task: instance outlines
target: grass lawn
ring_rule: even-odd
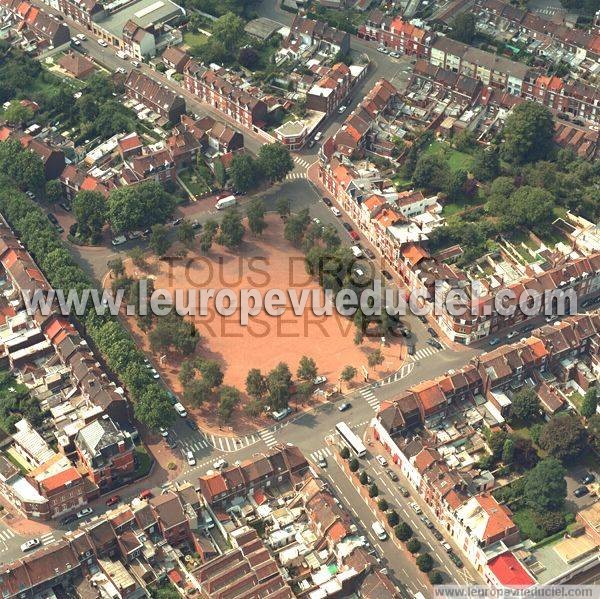
[[[467,208],[482,205],[479,198],[476,194],[471,196],[465,195],[461,199],[451,202],[444,204],[442,214],[446,218],[455,214],[461,212]]]
[[[473,161],[473,157],[469,154],[458,151],[450,147],[450,145],[441,141],[434,141],[425,151],[425,153],[440,156],[447,160],[450,168],[452,172],[463,170],[467,171],[471,168]]]
[[[193,169],[187,169],[182,171],[179,176],[184,183],[195,196],[202,196],[211,191],[211,189],[207,182]]]
[[[150,471],[153,461],[149,454],[147,452],[144,446],[140,445],[135,447],[135,470],[136,478],[140,478],[147,475]]]
[[[393,182],[397,190],[398,191],[402,191],[407,190],[413,187],[412,183],[410,179],[405,179],[399,176],[395,178],[394,177]]]
[[[581,413],[581,409],[583,400],[584,399],[582,395],[576,391],[574,391],[568,396],[569,398],[573,403],[575,405],[578,412]]]
[[[201,33],[197,32],[193,33],[194,32],[185,32],[183,36],[184,44],[188,45],[192,50],[202,45],[208,38],[207,36]]]

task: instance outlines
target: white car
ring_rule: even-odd
[[[188,465],[192,466],[196,465],[196,461],[194,457],[193,452],[190,450],[189,449],[186,453],[186,460],[187,458]]]
[[[400,55],[397,52],[393,51],[389,53],[389,56],[393,58],[399,58]]]
[[[42,544],[39,538],[32,538],[21,544],[20,548],[22,552],[26,552],[40,546]]]
[[[116,70],[117,73],[124,74],[126,73],[126,70],[122,67],[118,67]]]
[[[152,376],[152,378],[156,380],[160,378],[160,376],[156,369],[152,367],[149,369]]]
[[[80,33],[75,36],[81,41],[86,41],[86,39],[87,39],[85,35]]]
[[[341,216],[341,212],[340,211],[337,207],[333,206],[331,208],[332,213],[337,217],[339,217]]]
[[[185,408],[180,402],[176,402],[173,406],[175,410],[178,414],[180,417],[184,418],[187,416],[187,412]]]
[[[338,108],[338,112],[339,114],[343,114],[347,109],[347,106],[345,105],[343,105]]]
[[[212,464],[212,468],[215,470],[220,470],[224,468],[228,465],[227,461],[223,459],[218,460]]]
[[[315,142],[316,141],[319,141],[322,137],[323,133],[322,131],[318,131],[314,137]]]
[[[379,463],[381,465],[384,467],[385,467],[389,464],[388,463],[384,456],[378,455],[377,454],[376,459]]]
[[[104,48],[108,47],[108,43],[104,40],[103,39],[99,39],[98,42],[99,45]]]
[[[417,515],[420,515],[422,512],[421,508],[416,503],[412,502],[411,504],[410,502],[410,506]]]
[[[133,66],[137,68],[140,67],[140,62],[136,60],[132,60],[131,63]]]
[[[163,427],[159,427],[159,431],[161,436],[165,438],[168,436],[168,430]]]
[[[517,335],[518,335],[518,331],[517,330],[513,330],[507,334],[507,339],[511,339]]]
[[[71,38],[71,43],[76,46],[80,46],[81,44],[81,43],[76,37],[72,37],[74,38]]]
[[[76,514],[77,519],[80,519],[89,515],[93,513],[93,509],[89,507],[84,508],[78,512]]]
[[[111,240],[112,245],[114,246],[118,246],[124,244],[127,240],[125,236],[124,235],[120,235],[115,237]]]
[[[372,529],[373,531],[376,535],[379,540],[383,541],[387,539],[388,537],[387,532],[386,532],[384,527],[383,526],[380,522],[377,521],[372,524]]]
[[[321,375],[319,375],[312,381],[314,385],[319,385],[324,383],[327,382],[327,378],[325,376]]]

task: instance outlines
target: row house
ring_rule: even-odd
[[[176,163],[171,150],[167,147],[154,152],[146,153],[138,156],[134,156],[130,161],[130,168],[137,178],[137,181],[141,181],[152,180],[162,184],[168,181],[173,181],[177,174]]]
[[[335,64],[331,67],[321,67],[317,70],[320,77],[310,89],[306,93],[306,107],[307,109],[325,113],[329,115],[341,104],[348,94],[354,82],[354,78],[350,69],[346,64],[340,62]]]
[[[414,82],[429,83],[433,85],[435,91],[443,92],[450,92],[450,96],[453,101],[468,105],[474,105],[480,102],[483,90],[483,83],[479,80],[430,63],[423,59],[419,59],[414,66],[411,76],[411,87]]]
[[[125,82],[126,96],[142,103],[148,108],[174,124],[179,122],[181,115],[185,113],[186,107],[184,98],[154,80],[137,69],[133,69],[129,74]]]
[[[167,70],[172,70],[180,74],[183,74],[185,65],[191,59],[190,55],[180,48],[175,46],[169,46],[163,53],[161,57],[164,65]]]
[[[303,474],[308,468],[308,463],[301,452],[297,447],[288,444],[274,447],[271,451],[213,474],[206,475],[199,478],[199,488],[207,504],[221,506],[235,497],[241,497],[261,487],[266,488],[282,483],[288,483]]]
[[[92,21],[98,20],[104,16],[104,8],[102,4],[96,0],[45,0],[50,4],[56,1],[58,10],[70,19],[85,26],[90,30]]]
[[[334,55],[337,54],[346,55],[350,50],[350,34],[330,26],[324,22],[311,19],[297,14],[293,19],[288,37],[284,42],[284,46],[291,45],[294,40],[299,40],[304,45],[308,47],[316,47],[321,50],[324,50]]]
[[[237,87],[211,70],[199,65],[195,60],[189,60],[184,68],[184,86],[187,91],[197,96],[201,101],[211,105],[238,123],[250,129],[264,127],[267,117],[267,106],[264,101]]]
[[[78,457],[87,470],[89,478],[101,490],[110,488],[132,475],[135,468],[134,459],[134,445],[130,435],[117,427],[107,414],[94,421],[81,429],[77,434],[75,441]]]
[[[70,39],[70,31],[67,25],[53,15],[32,4],[18,0],[0,0],[0,7],[3,7],[19,24],[19,28],[25,27],[35,35],[42,45],[48,46],[56,48],[68,43]]]
[[[359,29],[359,37],[372,40],[401,54],[416,56],[420,58],[429,56],[431,45],[435,37],[434,33],[418,27],[404,20],[399,16],[394,17],[388,16],[381,18],[379,10],[372,13],[366,24]]]
[[[121,41],[121,49],[129,55],[141,61],[146,57],[155,55],[156,45],[155,37],[153,33],[135,23],[133,20],[129,19],[123,27]]]
[[[161,534],[164,539],[170,544],[174,546],[180,545],[186,542],[191,542],[192,538],[190,523],[185,511],[184,506],[179,495],[170,491],[157,497],[150,499],[150,504]]]

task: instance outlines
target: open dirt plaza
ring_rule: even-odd
[[[377,379],[392,373],[401,367],[406,350],[399,339],[391,339],[384,348],[378,336],[366,337],[359,347],[354,342],[355,328],[353,322],[335,312],[332,316],[315,316],[311,308],[311,292],[302,316],[295,316],[289,297],[282,316],[271,316],[264,312],[250,317],[247,326],[241,326],[239,312],[229,316],[218,315],[210,301],[207,316],[197,316],[193,319],[202,337],[195,354],[203,358],[217,360],[223,367],[225,384],[234,386],[244,392],[247,373],[252,368],[258,368],[265,374],[282,361],[287,363],[294,376],[301,356],[306,355],[315,359],[320,374],[327,377],[329,383],[337,384],[342,370],[346,365],[354,365],[360,372],[362,366],[367,367],[367,357],[375,348],[381,348],[385,358],[383,365],[369,370],[370,378]],[[267,218],[268,226],[260,238],[247,232],[241,247],[233,253],[215,243],[206,256],[195,247],[182,259],[161,262],[151,257],[146,273],[127,261],[127,273],[136,278],[153,277],[155,289],[168,289],[173,295],[179,290],[210,288],[217,290],[230,288],[238,297],[242,289],[256,289],[264,296],[269,289],[295,289],[299,295],[304,289],[321,291],[318,282],[306,273],[303,253],[284,239],[282,222],[277,215],[269,214]],[[182,389],[177,377],[181,357],[168,355],[160,366],[162,373],[176,392]],[[129,319],[135,335],[146,351],[150,351],[147,336],[137,329],[134,319]],[[360,373],[354,384],[363,380]]]

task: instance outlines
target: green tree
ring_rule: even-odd
[[[297,372],[298,379],[311,381],[315,379],[318,373],[316,364],[315,360],[307,356],[302,356],[300,360]]]
[[[582,401],[580,413],[586,418],[589,418],[596,413],[598,404],[597,391],[596,387],[590,387],[586,392]]]
[[[223,46],[228,53],[234,52],[241,42],[245,35],[244,30],[245,24],[244,20],[230,11],[213,22],[211,29],[212,37]]]
[[[368,484],[369,480],[368,474],[363,470],[363,472],[362,470],[359,477],[359,481],[363,486],[367,484]]]
[[[417,187],[424,188],[433,191],[440,191],[446,188],[450,172],[447,162],[442,157],[432,154],[423,154],[418,158],[413,175],[413,184]]]
[[[213,160],[213,170],[216,182],[222,188],[225,184],[227,176],[223,164],[218,157]]]
[[[355,458],[354,458],[350,460],[349,464],[349,468],[351,472],[356,472],[359,468],[359,463],[357,459]]]
[[[4,112],[4,118],[8,124],[13,125],[20,126],[28,122],[33,118],[34,114],[33,110],[28,106],[23,106],[18,100],[13,100]]]
[[[176,236],[177,240],[183,244],[187,247],[191,247],[193,243],[195,237],[195,233],[192,224],[185,218],[180,224],[177,230]]]
[[[259,165],[250,155],[245,153],[241,154],[234,154],[229,170],[229,175],[234,187],[237,192],[246,192],[254,188],[260,184],[262,177]]]
[[[567,494],[567,484],[565,478],[566,470],[557,459],[552,457],[541,461],[526,475],[524,490],[524,496],[529,505],[534,509],[546,511],[551,510],[561,509]]]
[[[378,500],[377,505],[379,510],[383,512],[387,511],[389,507],[389,505],[386,499],[382,498]]]
[[[416,559],[416,564],[421,572],[430,572],[433,567],[433,559],[429,553],[424,553],[419,555]]]
[[[280,216],[282,220],[286,220],[289,216],[291,211],[290,204],[290,200],[286,198],[281,197],[276,200],[276,210]]]
[[[588,431],[590,438],[590,440],[597,452],[600,452],[600,414],[596,413],[589,417],[587,422],[588,426]]]
[[[257,400],[262,400],[265,396],[267,392],[266,380],[259,369],[253,368],[248,373],[246,380],[246,393]]]
[[[397,525],[399,522],[399,517],[396,511],[392,510],[387,515],[387,521],[389,525],[393,527]]]
[[[191,360],[186,360],[181,363],[178,375],[178,378],[182,386],[186,386],[189,382],[195,378],[196,372],[196,368],[194,362]]]
[[[161,224],[156,224],[151,227],[151,233],[149,243],[149,245],[156,255],[161,256],[165,254],[169,248],[171,244],[169,240],[167,228]]]
[[[502,198],[501,203],[489,201],[488,205],[491,210],[502,219],[502,225],[505,230],[513,229],[522,225],[540,230],[547,226],[553,218],[554,199],[551,193],[544,189],[525,186],[519,188],[507,198]]]
[[[376,366],[383,364],[384,360],[383,354],[379,348],[377,348],[369,354],[367,359],[369,368],[373,368]]]
[[[141,268],[145,268],[147,266],[145,256],[146,256],[144,251],[140,246],[135,246],[129,250],[128,255],[132,261],[134,265]]]
[[[476,31],[475,28],[476,20],[474,14],[468,10],[457,15],[452,22],[452,29],[450,35],[453,39],[467,44],[471,44],[475,36]]]
[[[394,527],[394,533],[396,537],[401,541],[405,542],[409,540],[412,536],[413,532],[410,526],[405,522],[401,522]]]
[[[407,541],[406,546],[407,550],[411,553],[413,554],[417,553],[420,549],[421,547],[421,543],[417,538],[413,537]]]
[[[304,209],[288,217],[285,223],[284,234],[285,239],[291,243],[297,246],[299,245],[303,238],[310,222],[310,217],[308,209]]]
[[[467,153],[471,151],[477,147],[477,135],[472,131],[465,129],[456,136],[453,141],[454,146],[458,151]]]
[[[219,234],[217,238],[218,243],[225,246],[229,249],[234,249],[240,246],[243,239],[245,231],[240,213],[235,209],[228,209],[222,221],[221,222]]]
[[[103,196],[99,192],[91,191],[80,191],[76,195],[73,201],[73,212],[77,223],[78,231],[84,239],[89,239],[92,243],[96,243],[100,240],[102,233],[102,229],[106,220],[106,202]]]
[[[553,416],[545,425],[539,439],[539,444],[542,449],[548,452],[549,455],[565,463],[571,462],[578,458],[585,449],[587,444],[587,435],[586,431],[578,417],[572,414],[562,413]]]
[[[185,384],[183,395],[185,402],[190,404],[195,407],[199,407],[211,397],[212,391],[211,387],[205,380],[193,379]]]
[[[108,261],[107,265],[113,276],[117,278],[121,277],[124,274],[125,270],[122,258],[120,256],[115,258]]]
[[[134,404],[134,413],[137,420],[152,430],[157,431],[160,427],[169,428],[175,421],[176,415],[169,401],[166,391],[160,386],[153,384],[146,387],[138,399]]]
[[[432,585],[438,585],[442,584],[444,580],[443,576],[441,572],[437,570],[433,570],[429,572],[429,580]]]
[[[459,170],[448,175],[445,190],[449,200],[454,201],[461,199],[464,195],[466,191],[467,177],[467,172],[463,170]]]
[[[58,179],[54,179],[46,182],[46,197],[47,201],[51,204],[57,204],[63,201],[63,188],[61,183]]]
[[[356,377],[357,373],[357,369],[351,365],[348,365],[343,368],[340,377],[345,383],[349,383]]]
[[[523,422],[528,422],[540,418],[541,404],[538,396],[534,389],[530,386],[524,386],[522,389],[515,393],[512,399],[511,410],[511,417],[519,420]]]
[[[514,460],[515,450],[515,443],[513,439],[509,437],[506,440],[503,446],[502,457],[502,462],[507,466],[512,464]]]
[[[276,367],[269,372],[266,378],[266,382],[272,409],[278,411],[287,407],[290,395],[291,378],[291,373],[287,364],[280,362]]]
[[[475,178],[481,181],[490,181],[497,177],[500,171],[500,161],[497,149],[493,148],[488,148],[484,149],[480,149],[475,152],[471,169]]]
[[[211,389],[213,389],[221,385],[224,379],[224,375],[220,366],[219,363],[213,360],[201,360],[198,365],[198,369],[204,381],[208,384]]]
[[[249,204],[247,209],[248,225],[251,232],[255,235],[261,235],[264,230],[267,226],[265,219],[265,208],[264,201],[259,198],[253,198]]]
[[[223,386],[219,393],[219,397],[218,414],[220,419],[224,422],[229,422],[235,406],[239,404],[241,397],[239,390],[231,386]]]
[[[502,154],[507,161],[522,164],[534,162],[544,159],[550,155],[553,146],[554,122],[550,110],[542,105],[532,101],[526,101],[514,107],[506,120],[504,130],[504,142],[502,146]]]
[[[379,491],[377,485],[373,482],[370,486],[368,491],[369,497],[374,498],[378,496],[379,495]]]
[[[266,177],[269,181],[273,182],[282,180],[293,170],[294,166],[292,158],[288,149],[277,141],[276,143],[262,145],[258,154],[258,162],[260,170]]]
[[[339,454],[341,458],[347,460],[350,456],[350,452],[348,448],[345,445],[341,447],[339,451]]]

